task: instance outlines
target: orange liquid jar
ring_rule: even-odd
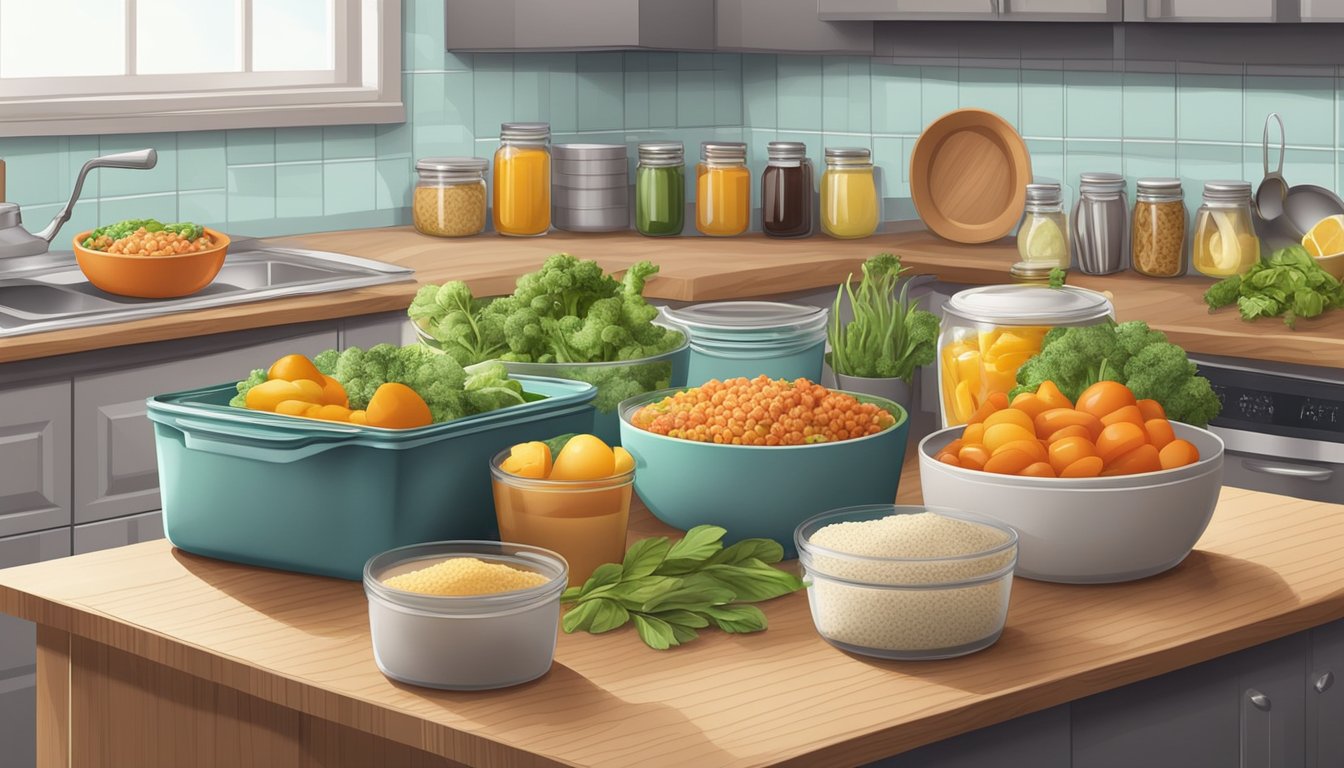
[[[702,234],[714,236],[734,236],[747,231],[750,215],[750,174],[746,166],[746,144],[738,142],[703,142],[701,152],[702,160],[697,166],[696,211],[697,228]]]
[[[492,224],[499,234],[514,236],[534,236],[546,234],[551,224],[551,159],[549,147],[550,131],[548,123],[503,123],[500,134],[501,144],[494,157]]]

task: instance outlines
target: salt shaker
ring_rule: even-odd
[[[1084,173],[1080,175],[1079,198],[1074,207],[1072,219],[1073,231],[1071,240],[1074,265],[1085,275],[1102,275],[1115,273],[1126,269],[1130,245],[1129,211],[1123,175],[1111,173]]]

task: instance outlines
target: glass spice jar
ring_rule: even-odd
[[[763,173],[761,182],[762,230],[767,235],[775,237],[802,237],[810,234],[812,226],[813,192],[812,167],[806,156],[806,146],[801,142],[772,141],[767,144],[768,163]]]
[[[679,142],[652,142],[638,144],[638,164],[636,170],[636,230],[647,236],[669,236],[681,234],[684,226],[685,205],[684,145]]]
[[[703,142],[701,146],[701,161],[697,166],[697,180],[696,199],[697,229],[703,234],[713,236],[732,236],[741,234],[748,229],[750,216],[750,174],[746,167],[746,144],[741,142]]]
[[[1063,210],[1062,191],[1059,183],[1033,183],[1027,185],[1023,218],[1018,228],[1017,243],[1020,258],[1024,263],[1045,265],[1046,274],[1053,267],[1068,268],[1070,262],[1066,215]]]
[[[848,239],[868,237],[876,231],[881,216],[870,149],[864,148],[826,148],[825,153],[826,168],[821,183],[821,229],[834,238]]]
[[[1192,267],[1207,276],[1221,278],[1244,273],[1260,259],[1260,243],[1254,231],[1250,206],[1251,185],[1244,181],[1212,181],[1204,184],[1203,203],[1197,213],[1191,260]]]
[[[488,167],[488,161],[482,158],[468,157],[449,157],[445,158],[425,158],[418,161],[415,166],[418,176],[413,192],[412,209],[413,226],[423,234],[441,237],[461,237],[479,234],[486,228],[487,198],[484,174]]]
[[[1174,178],[1149,178],[1137,180],[1135,202],[1132,217],[1131,247],[1132,251],[1131,265],[1135,272],[1150,277],[1175,277],[1184,274],[1188,267],[1186,244],[1186,212],[1183,202],[1183,192],[1180,179]]]
[[[549,148],[550,128],[548,123],[503,123],[501,127],[500,137],[501,145],[495,154],[492,220],[495,229],[499,234],[517,236],[535,236],[545,234],[551,225],[551,160]]]

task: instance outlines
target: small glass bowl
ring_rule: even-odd
[[[798,527],[795,538],[815,627],[825,640],[847,652],[886,659],[921,660],[952,658],[984,649],[998,640],[1006,620],[1018,542],[1014,529],[986,518],[948,509],[882,504],[837,509],[810,518]],[[989,528],[1002,534],[1002,540],[988,548],[956,555],[933,557],[883,557],[851,554],[814,545],[810,540],[817,531],[830,524],[871,521],[895,515],[911,515],[925,512]]]

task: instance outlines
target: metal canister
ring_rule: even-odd
[[[1084,274],[1101,275],[1116,273],[1126,269],[1130,247],[1129,209],[1123,176],[1112,173],[1082,173],[1080,177],[1078,200],[1073,208],[1071,249],[1074,266]]]

